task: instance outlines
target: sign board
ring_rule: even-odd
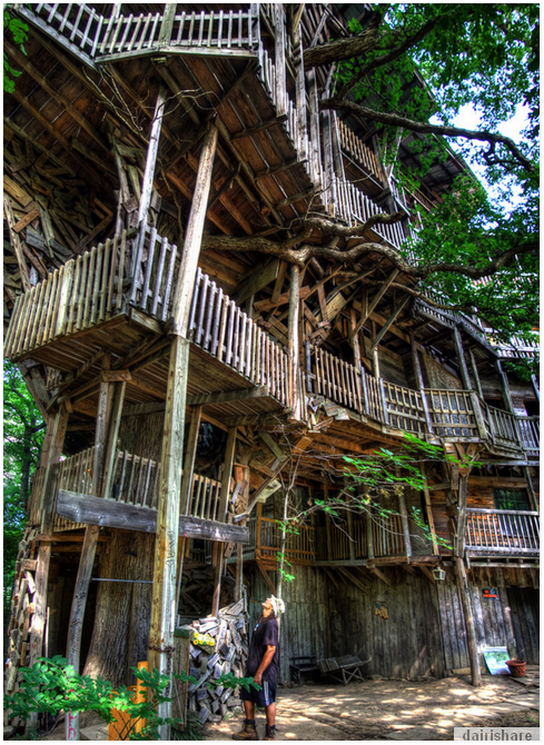
[[[483,588],[483,598],[494,598],[494,599],[498,598],[498,593],[496,588]]]

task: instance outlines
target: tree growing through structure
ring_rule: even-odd
[[[243,238],[206,235],[203,247],[231,251],[253,251],[276,256],[303,268],[312,257],[344,265],[346,276],[357,277],[360,260],[369,255],[387,257],[395,266],[418,281],[415,287],[391,285],[440,307],[479,313],[505,342],[514,334],[530,339],[539,322],[538,299],[539,74],[538,61],[539,9],[533,5],[385,4],[365,6],[362,19],[354,19],[350,25],[351,35],[304,50],[304,68],[332,65],[336,74],[320,103],[321,111],[331,110],[375,124],[387,168],[394,169],[400,141],[413,134],[408,145],[417,167],[395,171],[396,178],[410,187],[416,186],[432,164],[446,161],[451,141],[462,155],[469,152],[485,170],[486,184],[494,189],[492,198],[467,169],[439,205],[429,213],[414,206],[421,224],[417,237],[398,250],[364,237],[373,224],[400,221],[404,213],[383,213],[354,228],[310,212],[277,232]],[[499,131],[520,107],[527,113],[527,124],[517,143]],[[469,104],[481,117],[481,128],[473,131],[450,123]],[[509,198],[515,190],[519,194],[514,205]],[[367,276],[361,283],[372,283],[376,279]]]

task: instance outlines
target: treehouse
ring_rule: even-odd
[[[41,654],[65,654],[79,668],[125,683],[130,666],[145,658],[162,671],[170,670],[173,628],[241,600],[254,618],[287,567],[295,580],[283,582],[282,679],[288,681],[290,659],[351,654],[371,659],[366,671],[391,676],[445,675],[470,665],[477,676],[483,647],[512,644],[528,662],[538,662],[538,384],[526,385],[508,369],[507,361],[536,355],[536,344],[517,339],[499,345],[483,319],[449,309],[418,292],[417,280],[391,257],[419,230],[419,208],[432,212],[468,168],[450,148],[410,192],[401,178],[425,146],[424,135],[409,134],[399,141],[395,171],[383,161],[383,133],[372,121],[319,108],[332,83],[332,68],[312,56],[322,43],[346,36],[350,6],[255,4],[206,5],[48,4],[17,5],[15,12],[30,28],[25,56],[9,39],[4,44],[11,66],[22,71],[4,107],[5,293],[5,357],[19,367],[47,423],[47,434],[28,500],[29,523],[19,556],[10,627],[8,691],[17,687],[17,670]],[[385,487],[371,499],[365,478],[351,485],[347,461],[402,447],[407,432],[443,454],[425,464],[425,486]],[[318,510],[341,499],[350,485],[363,507],[357,511]],[[283,529],[293,515],[301,515],[294,530]]]

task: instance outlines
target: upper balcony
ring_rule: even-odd
[[[164,398],[167,370],[161,362],[169,343],[163,338],[172,312],[175,277],[181,252],[149,226],[144,232],[123,233],[62,266],[17,300],[5,340],[5,356],[14,361],[31,357],[47,365],[70,373],[82,391],[94,384],[102,350],[107,347],[114,356],[111,373],[125,374],[134,402]],[[406,431],[442,441],[481,442],[493,453],[531,460],[539,456],[539,417],[516,416],[487,404],[473,390],[410,389],[371,375],[366,371],[307,343],[302,383],[307,397],[320,396],[345,408],[359,420],[377,426],[394,435]],[[288,358],[285,349],[232,301],[215,282],[199,269],[191,303],[188,335],[192,345],[189,379],[189,402],[216,405],[219,418],[240,412],[240,399],[248,412],[257,413],[286,410],[291,406]],[[55,396],[58,403],[68,396],[69,381]],[[229,397],[238,404],[229,410]]]
[[[410,530],[405,518],[399,513],[382,516],[369,509],[367,513],[353,519],[349,527],[341,518],[325,527],[299,526],[296,533],[286,535],[285,557],[292,564],[331,566],[361,565],[374,566],[408,563],[426,565],[437,564],[441,558],[447,558],[452,553],[444,546],[433,545],[430,539],[420,535],[410,537]],[[465,549],[468,560],[472,563],[494,560],[534,561],[539,558],[539,517],[536,511],[487,510],[468,508],[467,513],[467,525],[465,535]],[[264,568],[277,569],[281,546],[281,529],[277,520],[257,516],[249,521],[250,542],[244,549],[247,558],[254,557]]]

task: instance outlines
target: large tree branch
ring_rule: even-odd
[[[355,103],[344,98],[333,97],[320,101],[320,109],[331,109],[356,114],[381,123],[404,128],[410,131],[422,133],[439,135],[457,138],[461,137],[491,143],[502,143],[525,169],[531,173],[536,172],[533,163],[519,149],[513,140],[501,134],[487,131],[477,131],[445,125],[432,124],[411,119],[395,113],[381,112],[371,108]]]
[[[538,250],[537,241],[519,244],[505,251],[482,267],[467,266],[461,263],[443,262],[421,265],[414,265],[410,263],[393,248],[378,242],[366,241],[344,249],[329,245],[316,245],[304,243],[306,231],[296,244],[294,238],[281,242],[275,242],[263,237],[254,236],[238,238],[220,235],[215,236],[207,235],[203,237],[203,248],[217,250],[240,251],[254,251],[278,257],[301,268],[312,258],[325,259],[335,263],[352,265],[363,257],[374,253],[389,259],[393,265],[406,274],[416,278],[425,278],[437,273],[457,273],[473,279],[480,279],[494,274],[506,266],[517,256]],[[359,229],[365,229],[367,225],[354,228],[338,225],[319,218],[314,218],[307,221],[315,227],[324,222],[329,234],[354,237]]]
[[[384,5],[381,9],[377,10],[373,19],[365,30],[356,36],[346,37],[305,49],[304,54],[304,66],[306,70],[313,67],[340,61],[363,55],[376,48],[378,37],[378,30],[388,6]]]
[[[351,80],[340,89],[336,94],[336,98],[344,98],[360,81],[364,77],[379,67],[391,63],[406,53],[412,47],[428,35],[436,27],[436,18],[432,18],[426,23],[415,33],[400,40],[397,46],[385,54],[372,60],[352,76]]]

